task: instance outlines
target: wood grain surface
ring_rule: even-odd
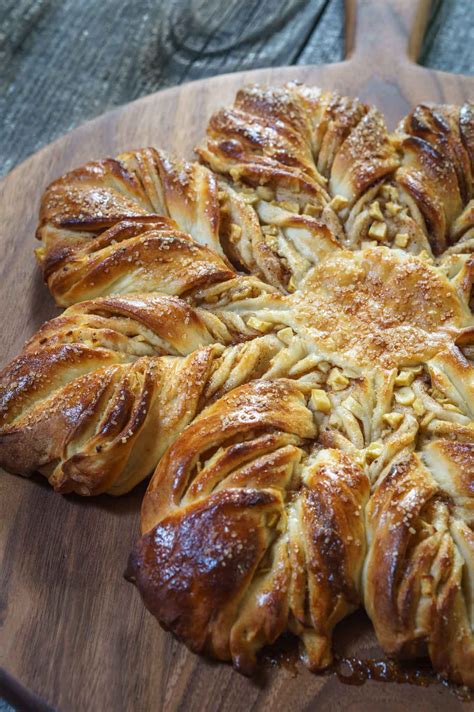
[[[0,484],[0,548],[2,559],[0,590],[0,664],[23,686],[59,710],[197,710],[233,712],[239,710],[368,710],[465,710],[474,708],[439,683],[427,687],[370,681],[361,686],[343,685],[335,674],[313,675],[300,666],[264,665],[257,679],[243,678],[225,664],[216,664],[195,656],[161,629],[143,607],[136,591],[122,576],[132,542],[138,533],[138,513],[144,487],[116,500],[106,496],[90,500],[57,495],[39,478],[27,480],[1,473]],[[423,100],[459,103],[474,98],[474,79],[421,68],[414,63],[430,8],[425,0],[360,0],[357,4],[348,0],[347,27],[348,60],[333,65],[273,68],[220,76],[167,89],[107,114],[61,138],[17,167],[0,186],[1,241],[0,296],[2,307],[2,362],[13,356],[38,325],[56,312],[33,260],[33,237],[41,191],[53,178],[84,161],[151,143],[190,156],[212,110],[231,100],[238,87],[250,81],[282,83],[292,78],[373,101],[385,113],[391,126],[416,103]],[[382,657],[367,620],[361,613],[344,620],[336,632],[335,647],[338,654],[369,658]],[[0,680],[8,695],[8,677]]]
[[[341,61],[343,57],[344,0],[226,0],[224,13],[221,0],[136,0],[132,3],[119,0],[0,0],[0,109],[2,128],[0,135],[0,175],[5,174],[34,151],[77,125],[123,103],[180,83],[223,73],[269,66],[319,64]],[[474,9],[472,0],[434,0],[419,60],[422,65],[457,73],[474,73]]]

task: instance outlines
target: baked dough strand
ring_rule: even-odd
[[[246,674],[256,670],[259,651],[287,630],[299,637],[302,660],[314,671],[331,664],[331,630],[348,614],[363,604],[386,653],[408,657],[428,655],[437,673],[474,688],[474,320],[472,315],[474,266],[474,106],[418,106],[390,133],[378,109],[331,92],[294,83],[281,87],[248,86],[211,118],[196,161],[183,161],[151,147],[86,164],[51,183],[43,197],[37,234],[41,244],[36,252],[46,283],[63,314],[44,325],[0,375],[0,465],[17,474],[43,473],[58,492],[123,494],[154,472],[142,504],[142,535],[131,554],[129,572],[150,611],[193,649],[227,661]]]

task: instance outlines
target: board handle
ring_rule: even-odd
[[[377,72],[383,68],[384,74],[395,75],[397,70],[397,64],[417,61],[431,7],[431,0],[345,0],[346,58],[354,62],[370,63]]]

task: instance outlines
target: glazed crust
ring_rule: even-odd
[[[474,369],[457,346],[453,346],[422,365],[399,369],[378,368],[365,377],[355,374],[341,387],[330,373],[322,374],[316,390],[297,380],[256,381],[235,390],[202,412],[167,451],[152,479],[142,506],[142,535],[129,560],[128,577],[136,583],[149,610],[194,650],[232,661],[238,669],[248,674],[255,670],[258,650],[289,630],[301,639],[302,658],[311,669],[321,669],[331,662],[330,636],[334,625],[362,602],[374,623],[378,639],[388,654],[411,658],[429,654],[436,670],[453,681],[471,686],[474,645],[471,629],[473,558]]]
[[[201,162],[183,162],[151,147],[88,164],[55,181],[43,196],[36,254],[54,299],[68,310],[43,326],[0,375],[0,464],[15,473],[42,472],[59,492],[124,494],[154,471],[142,507],[142,535],[131,554],[128,575],[137,585],[150,612],[194,650],[228,661],[247,674],[256,670],[259,650],[288,630],[300,638],[302,659],[314,671],[330,664],[333,626],[361,604],[365,606],[386,653],[408,657],[429,655],[437,673],[474,688],[473,596],[474,584],[474,329],[472,306],[474,227],[474,118],[472,106],[418,106],[390,134],[379,111],[358,101],[294,83],[278,88],[244,87],[232,105],[213,116],[197,153]]]
[[[240,329],[237,336],[234,322],[189,305],[176,297],[146,294],[129,297],[115,296],[82,303],[67,310],[59,317],[45,324],[26,346],[21,355],[6,367],[0,375],[0,407],[2,422],[0,437],[1,462],[5,469],[25,475],[40,469],[59,492],[75,491],[85,495],[102,493],[121,494],[129,490],[150,473],[166,448],[207,402],[248,379],[260,376],[268,367],[271,358],[283,345],[275,335],[263,336],[251,329]]]
[[[324,450],[309,458],[306,451],[308,440],[314,438],[318,429],[298,385],[284,380],[273,382],[261,380],[237,389],[206,409],[168,451],[157,470],[143,504],[142,521],[145,533],[132,555],[130,572],[136,579],[148,609],[197,651],[206,651],[222,659],[231,658],[238,669],[250,673],[255,666],[257,649],[273,641],[288,628],[300,634],[308,664],[316,670],[330,662],[330,633],[336,622],[359,604],[360,573],[365,549],[363,512],[369,489],[367,476],[340,450]]]
[[[239,91],[233,108],[220,110],[210,121],[207,138],[197,149],[199,156],[216,172],[222,174],[235,190],[246,193],[252,187],[260,200],[273,205],[273,212],[284,203],[292,213],[310,215],[334,234],[342,244],[354,249],[374,240],[412,252],[439,255],[449,248],[451,252],[472,252],[473,211],[474,117],[472,105],[431,107],[420,105],[402,121],[395,134],[389,134],[379,112],[357,101],[293,83],[281,88],[248,87]],[[296,234],[289,239],[285,230],[279,230],[277,236],[267,229],[267,246],[286,264],[290,247],[304,256],[304,248]],[[262,209],[256,204],[264,228],[271,208]]]
[[[36,253],[49,287],[58,304],[66,306],[79,301],[111,293],[146,292],[156,291],[177,295],[199,286],[232,278],[234,273],[224,256],[218,239],[219,219],[216,178],[201,165],[171,160],[162,152],[149,148],[89,164],[75,170],[51,184],[46,191],[42,202],[37,236],[43,243]]]

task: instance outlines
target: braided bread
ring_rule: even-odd
[[[398,369],[375,368],[368,376],[332,376],[337,367],[325,372],[315,388],[283,378],[272,381],[255,381],[231,392],[203,411],[176,441],[159,464],[142,504],[142,535],[130,557],[129,576],[136,582],[150,611],[194,650],[232,661],[238,669],[248,674],[255,669],[257,651],[288,630],[301,638],[302,658],[311,669],[318,670],[331,663],[330,631],[339,620],[363,603],[375,626],[378,638],[387,653],[413,657],[429,654],[435,668],[450,679],[473,687],[472,585],[474,545],[473,535],[474,368],[456,346],[421,365]]]
[[[303,660],[314,671],[331,664],[331,631],[342,618],[363,604],[382,646],[390,655],[429,656],[439,674],[474,688],[474,498],[474,329],[472,306],[474,227],[474,116],[472,106],[419,106],[390,134],[379,111],[357,101],[294,83],[281,88],[247,87],[238,93],[234,106],[212,116],[205,140],[196,148],[201,163],[186,163],[150,147],[86,165],[57,180],[47,189],[41,207],[37,256],[47,283],[63,314],[44,325],[0,375],[0,464],[18,474],[41,471],[59,492],[123,494],[154,471],[142,507],[142,535],[131,554],[128,572],[151,612],[195,651],[230,661],[245,674],[255,670],[259,650],[288,630],[300,639]]]

